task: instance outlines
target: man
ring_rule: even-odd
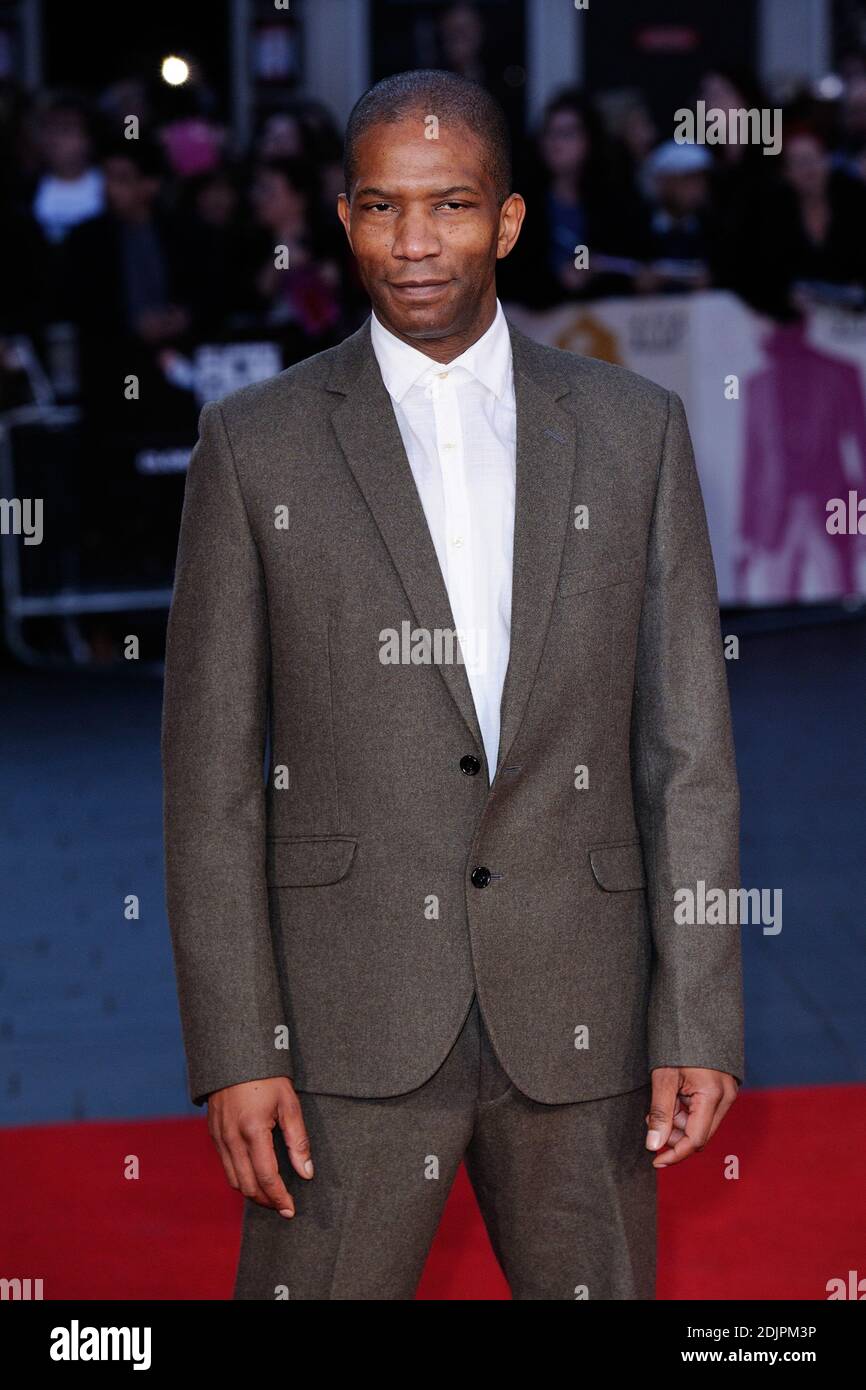
[[[168,640],[164,727],[168,896],[193,1100],[203,1103],[229,1182],[247,1197],[235,1298],[411,1299],[455,1172],[464,1158],[495,1250],[516,1299],[653,1298],[655,1262],[655,1173],[704,1146],[733,1100],[743,1072],[738,928],[677,925],[673,892],[690,884],[736,887],[738,799],[712,560],[683,409],[678,397],[624,370],[535,345],[503,320],[493,272],[517,239],[525,205],[510,189],[503,113],[483,90],[459,76],[419,70],[377,83],[352,110],[346,136],[346,193],[337,207],[375,312],[344,344],[204,408],[187,487]]]

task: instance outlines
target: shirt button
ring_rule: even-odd
[[[480,889],[486,887],[489,883],[491,879],[491,872],[486,866],[476,866],[471,873],[471,881],[475,887]]]
[[[463,545],[463,537],[460,535],[456,535],[452,537],[452,546],[459,547]]]

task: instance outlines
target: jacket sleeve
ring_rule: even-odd
[[[186,481],[172,603],[168,622],[161,746],[162,752],[166,897],[187,1062],[190,1097],[201,1105],[209,1092],[244,1081],[292,1073],[290,1053],[282,1047],[284,1017],[270,927],[265,872],[265,753],[270,665],[265,583],[259,554],[251,531],[221,407],[213,402],[203,407]]]
[[[639,629],[632,725],[632,766],[636,811],[647,872],[647,894],[653,949],[648,1019],[649,1067],[693,1066],[717,1069],[743,1080],[744,1058],[740,928],[735,910],[733,924],[677,923],[674,893],[679,889],[722,889],[730,905],[730,890],[739,888],[739,797],[715,574],[704,507],[682,400],[671,391],[649,536],[644,600]]]

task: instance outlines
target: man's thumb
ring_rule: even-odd
[[[660,1151],[669,1139],[673,1123],[679,1079],[679,1070],[675,1068],[659,1068],[652,1072],[652,1092],[650,1108],[647,1116],[648,1132],[645,1146],[652,1151]]]

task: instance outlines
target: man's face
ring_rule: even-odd
[[[406,341],[459,338],[490,317],[495,301],[495,260],[508,254],[516,240],[525,209],[520,195],[512,195],[499,208],[492,180],[485,167],[483,145],[468,127],[441,122],[435,140],[424,135],[430,127],[422,113],[372,127],[358,143],[354,188],[338,199],[338,212],[358,263],[360,275],[380,322]]]

